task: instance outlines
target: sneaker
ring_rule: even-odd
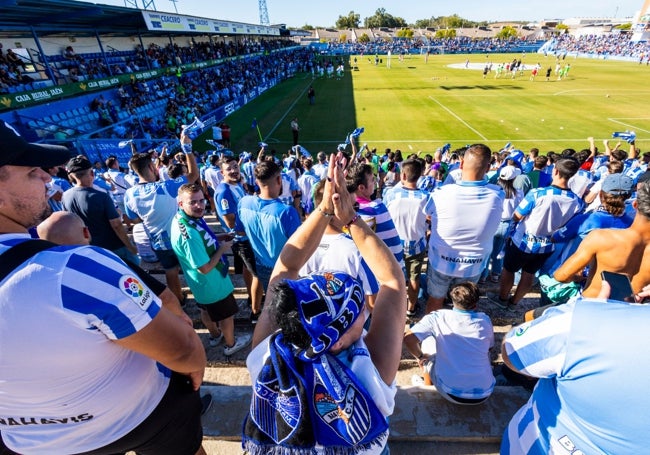
[[[234,354],[251,343],[251,335],[246,334],[235,337],[235,343],[231,346],[224,346],[224,356],[230,356]]]
[[[212,347],[216,347],[222,341],[223,337],[223,333],[222,333],[217,337],[215,337],[209,336],[209,346]]]
[[[261,314],[261,312],[256,313],[252,313],[252,311],[249,319],[251,324],[252,325],[256,325]]]
[[[501,309],[506,310],[508,309],[510,303],[510,299],[504,299],[506,300],[501,299],[498,293],[488,293],[487,296],[488,300],[494,304]]]
[[[413,386],[423,386],[424,384],[424,378],[416,374],[411,377],[411,382]]]
[[[200,416],[204,415],[209,409],[213,401],[213,397],[209,392],[208,394],[201,396],[200,401],[201,399],[201,411]]]

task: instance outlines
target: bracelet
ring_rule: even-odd
[[[344,226],[344,230],[349,232],[350,226],[356,222],[359,218],[359,214],[357,213],[352,219],[351,221]]]
[[[318,206],[317,209],[322,215],[328,218],[333,217],[334,215],[334,213],[328,212],[325,211],[320,208],[320,206]]]

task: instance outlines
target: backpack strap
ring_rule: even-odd
[[[26,261],[40,252],[58,245],[56,244],[45,240],[37,239],[30,240],[26,240],[13,246],[1,254],[0,255],[0,282],[2,282],[13,270]]]

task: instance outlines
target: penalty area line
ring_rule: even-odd
[[[470,125],[459,116],[447,107],[431,96],[429,96],[429,100],[430,99],[436,103],[450,114],[464,125],[469,129],[475,133],[484,141],[488,141],[488,139],[478,131]]]
[[[634,129],[636,131],[641,131],[646,133],[650,133],[650,131],[646,130],[647,129],[640,128],[637,126],[632,125],[628,123],[622,122],[616,119],[612,118],[608,118],[608,120],[614,123],[617,123],[626,127]]]

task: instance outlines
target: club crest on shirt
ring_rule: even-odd
[[[144,310],[148,309],[149,305],[153,302],[153,296],[151,291],[141,283],[137,277],[130,275],[122,275],[119,280],[119,287],[123,293]]]

